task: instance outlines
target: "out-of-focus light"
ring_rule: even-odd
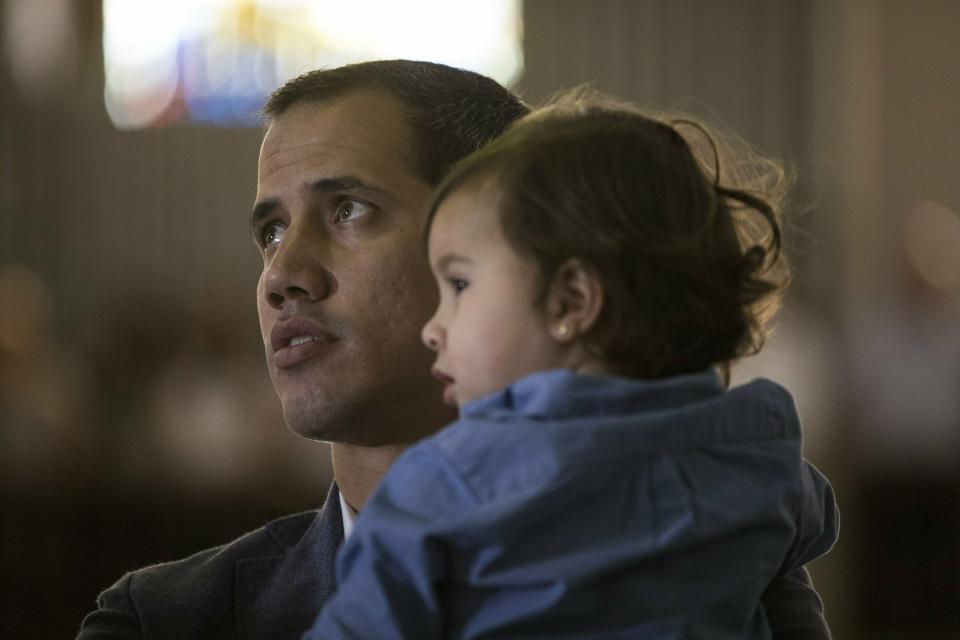
[[[105,102],[112,121],[120,128],[135,128],[167,122],[178,113],[187,113],[192,120],[231,124],[257,124],[256,112],[271,91],[288,79],[310,69],[376,59],[403,58],[433,61],[477,71],[510,86],[522,72],[522,33],[521,0],[352,0],[348,2],[324,0],[167,0],[153,3],[142,0],[104,0],[104,54],[106,70]]]
[[[909,263],[916,273],[935,289],[947,290],[960,285],[960,215],[940,203],[928,201],[921,201],[909,212],[905,225],[903,240],[905,252]]]
[[[105,0],[104,11],[105,20],[104,39],[104,50],[110,72],[119,68],[132,69],[147,67],[175,52],[179,41],[181,24],[185,18],[182,14],[182,3],[169,1],[161,3],[132,2],[128,0]]]
[[[519,4],[513,0],[489,0],[482,2],[439,0],[422,0],[403,2],[385,2],[381,0],[357,0],[347,3],[336,0],[323,0],[312,3],[311,19],[315,30],[336,54],[338,64],[378,58],[403,58],[434,61],[474,70],[509,85],[516,80],[522,68],[522,26]]]
[[[118,128],[136,128],[149,125],[159,118],[173,101],[179,82],[177,54],[181,35],[180,30],[185,19],[184,0],[152,3],[127,0],[104,0],[104,52],[106,81],[105,100],[109,117]]]

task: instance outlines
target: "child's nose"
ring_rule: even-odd
[[[443,332],[437,319],[436,312],[427,322],[424,326],[421,332],[421,340],[430,350],[437,351],[440,349]]]

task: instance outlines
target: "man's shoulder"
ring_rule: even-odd
[[[282,517],[272,521],[229,542],[193,554],[182,559],[150,565],[128,573],[121,581],[129,579],[130,588],[138,590],[183,590],[194,591],[199,588],[220,588],[223,584],[213,579],[218,573],[225,573],[232,579],[236,562],[244,559],[282,554],[287,549],[295,545],[303,536],[317,517],[318,511],[311,510]]]
[[[260,637],[267,628],[275,629],[277,638],[298,638],[335,585],[333,569],[336,550],[343,538],[336,489],[334,485],[323,508],[282,517],[225,544],[204,550],[179,560],[152,565],[129,572],[99,595],[97,608],[84,621],[79,638],[169,638],[180,637],[235,638],[239,628],[252,637]],[[287,593],[288,598],[279,598],[279,593]]]

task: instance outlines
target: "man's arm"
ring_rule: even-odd
[[[802,566],[785,574],[779,575],[771,582],[761,599],[771,626],[773,640],[831,640],[831,635],[823,613],[822,601],[813,587],[812,582],[806,568]]]
[[[129,593],[129,585],[132,574],[127,574],[98,597],[98,607],[84,618],[77,640],[143,640],[139,617]]]

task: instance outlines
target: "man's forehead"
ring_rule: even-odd
[[[277,117],[268,129],[261,146],[260,161],[261,175],[269,174],[287,165],[314,159],[325,160],[343,157],[361,161],[381,159],[392,162],[405,162],[411,166],[409,126],[403,116],[399,102],[384,91],[356,90],[341,97],[318,103],[302,103],[294,105]]]
[[[259,176],[261,181],[275,173],[287,167],[295,167],[306,163],[315,164],[319,163],[326,164],[335,159],[347,160],[351,155],[363,155],[363,148],[354,146],[321,141],[291,141],[288,145],[281,141],[271,140],[269,132],[262,146],[259,161]]]

